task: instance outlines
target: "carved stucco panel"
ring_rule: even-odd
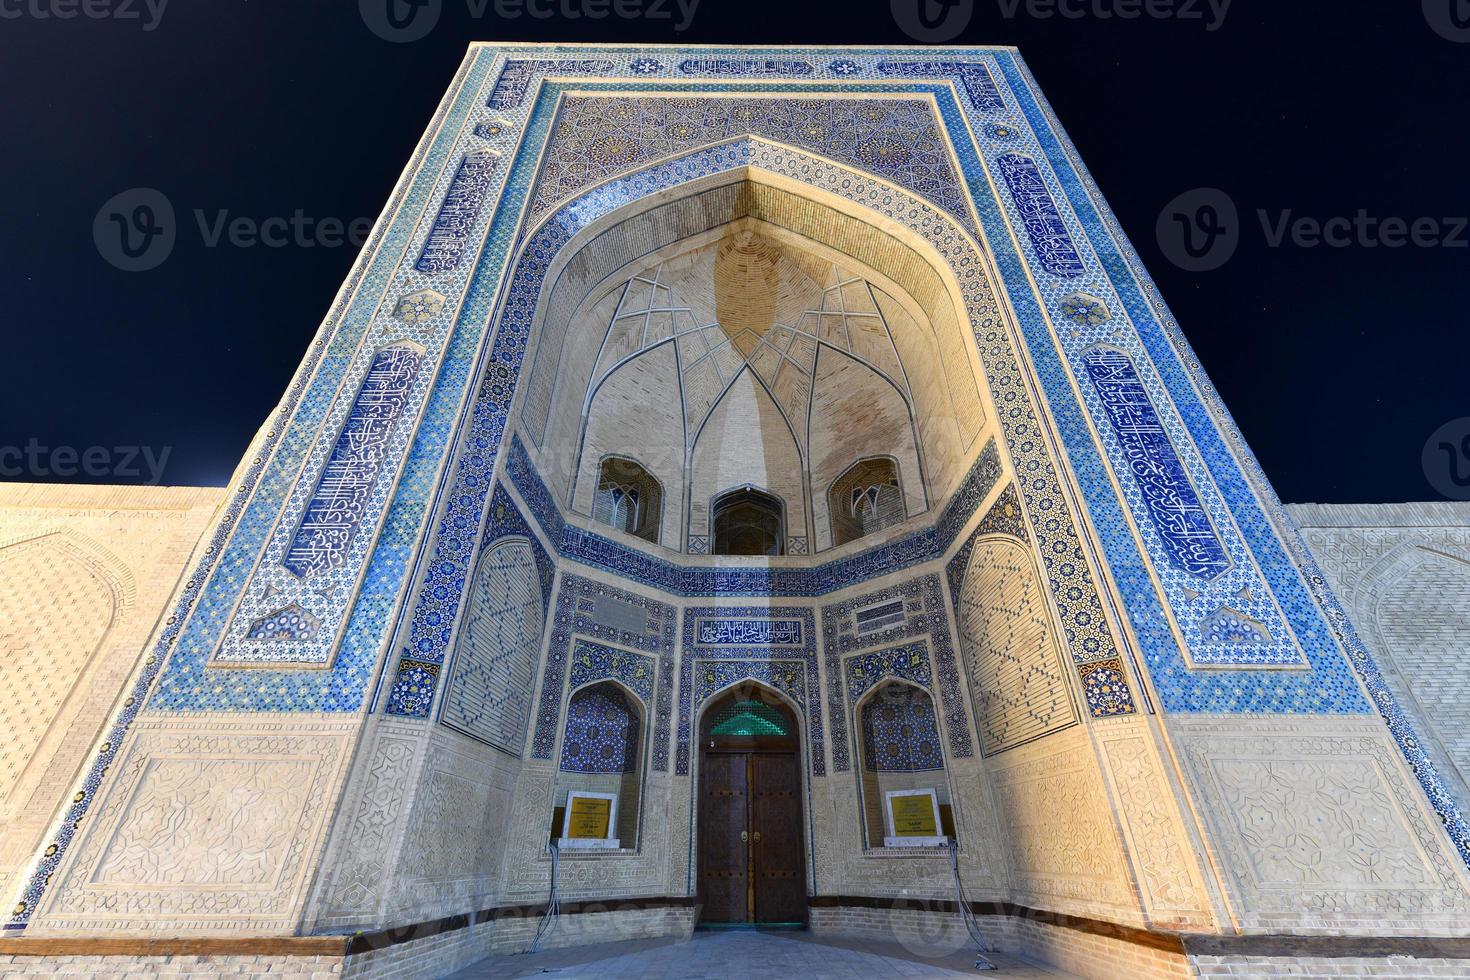
[[[678,817],[687,825],[688,817],[669,802],[673,776],[651,775],[645,777],[639,839],[636,851],[564,855],[559,867],[559,892],[566,901],[582,898],[611,899],[657,895],[670,884],[674,818]],[[526,762],[516,782],[510,820],[511,829],[503,860],[503,901],[509,905],[544,901],[549,890],[551,863],[548,846],[555,768],[553,764]],[[685,850],[677,860],[682,870]],[[687,788],[688,780],[677,781]]]
[[[1417,786],[1410,781],[1376,719],[1302,719],[1276,723],[1263,718],[1227,720],[1216,716],[1206,719],[1176,719],[1187,774],[1217,851],[1237,917],[1249,928],[1299,923],[1309,927],[1372,918],[1382,930],[1434,929],[1442,922],[1462,929],[1470,903],[1464,876]]]
[[[228,720],[158,717],[140,719],[76,846],[56,872],[58,882],[48,892],[30,929],[35,934],[121,930],[188,932],[263,931],[289,933],[295,930],[346,762],[354,722],[321,722],[318,717]]]
[[[357,799],[352,815],[341,821],[331,861],[329,895],[323,916],[327,920],[354,917],[373,922],[383,902],[383,887],[400,832],[417,751],[423,737],[381,730],[349,799]]]
[[[1156,925],[1197,930],[1212,928],[1214,922],[1199,861],[1180,816],[1179,806],[1147,727],[1127,723],[1116,726],[1096,726],[1095,731],[1106,761],[1106,768],[1122,819],[1125,840],[1151,921]]]
[[[1006,754],[991,776],[999,826],[1004,827],[1017,899],[1026,903],[1072,911],[1101,910],[1133,916],[1140,914],[1097,759],[1084,729],[1074,729]]]

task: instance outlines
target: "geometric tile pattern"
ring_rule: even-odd
[[[441,712],[442,724],[519,756],[524,748],[536,665],[539,659],[544,626],[544,608],[534,555],[528,541],[504,539],[483,554],[476,573],[450,672]]]
[[[862,693],[885,676],[899,677],[916,682],[932,691],[937,677],[952,758],[970,758],[973,754],[973,742],[939,577],[931,573],[897,585],[822,607],[823,655],[829,698],[829,720],[834,772],[849,770],[848,730],[857,731],[852,721],[856,703]],[[882,628],[859,632],[858,611],[896,601],[901,603],[902,615]],[[848,654],[873,648],[888,651],[855,661]],[[895,647],[896,643],[922,638],[928,642],[911,642]]]
[[[504,677],[504,670],[519,678],[527,656],[535,666],[556,568],[503,485],[497,484],[488,511],[481,539],[481,556],[487,556],[502,540],[511,539],[527,550],[534,567],[524,571],[535,576],[516,586],[514,602],[521,618],[510,634],[495,635],[500,626],[478,614],[475,632],[469,629],[468,618],[462,633],[460,657],[467,662],[454,668],[472,672],[480,680],[467,682],[472,687],[492,673]],[[445,593],[415,607],[413,623],[419,635],[412,649],[415,655],[402,659],[385,707],[389,714],[428,718],[460,603],[460,594]],[[511,589],[508,569],[483,557],[476,590],[463,596],[467,607],[496,608],[507,593],[486,591]],[[519,753],[524,734],[525,717],[517,723],[509,719],[492,727],[500,740],[491,742]],[[456,711],[467,711],[478,718],[484,705],[473,709],[462,701]],[[529,597],[533,597],[540,608],[531,610]],[[458,697],[469,697],[468,688],[462,689]],[[464,731],[465,718],[461,717],[457,727]],[[521,694],[529,696],[529,683]]]
[[[299,517],[284,515],[281,528],[296,527],[288,542],[279,535],[268,559],[280,553],[279,566],[291,575],[253,583],[237,614],[225,647],[214,655],[217,662],[285,663],[324,663],[331,654],[331,644],[319,642],[320,616],[306,609],[307,618],[298,618],[299,635],[265,637],[254,634],[262,605],[293,596],[298,607],[320,604],[322,596],[350,589],[349,548],[376,511],[386,503],[386,483],[381,472],[391,456],[390,445],[412,395],[425,353],[414,345],[390,345],[375,354],[340,431],[322,466],[313,494],[299,508]],[[308,622],[317,627],[306,632]]]
[[[595,774],[636,772],[639,737],[639,712],[630,703],[623,691],[608,682],[578,690],[569,701],[559,769],[564,772],[596,773]]]
[[[881,71],[895,52],[810,50],[809,73],[779,84],[784,94],[929,95],[956,157],[1015,318],[1014,327],[978,303],[970,311],[1019,488],[1074,661],[1126,710],[1134,708],[1120,673],[1098,664],[1117,661],[1066,498],[1039,442],[1055,438],[1065,450],[1079,497],[1125,603],[1137,648],[1124,651],[1150,673],[1165,711],[1379,712],[1464,855],[1470,858],[1470,836],[1392,695],[1303,546],[1164,303],[1016,54],[994,49],[955,50],[933,65],[935,81],[957,78],[960,89]],[[448,571],[434,589],[463,590],[530,319],[513,298],[496,322],[497,281],[534,179],[535,156],[553,125],[556,82],[524,105],[534,72],[490,114],[482,108],[506,52],[485,50],[458,75],[380,223],[283,401],[279,422],[268,428],[213,536],[183,588],[108,735],[118,736],[144,702],[165,710],[356,711],[363,705],[441,471],[466,389],[481,382],[459,468],[472,483],[448,494],[430,541],[447,542]],[[471,140],[487,141],[505,157],[520,142],[533,149],[499,175],[501,205],[469,237],[485,242],[473,290],[465,262],[432,284],[450,300],[424,325],[393,322],[430,352],[413,399],[412,445],[391,448],[392,496],[373,533],[353,537],[374,547],[341,567],[359,585],[325,621],[336,652],[327,670],[207,667],[288,501],[305,497],[297,477],[319,473],[327,450],[315,433],[340,431],[348,407],[336,393],[357,391],[372,352],[393,341],[376,325],[379,307],[425,284],[400,263],[428,234],[427,207],[441,198]],[[1112,487],[1109,460],[1096,451],[1085,413],[1091,413],[1110,457],[1118,451],[1078,359],[1085,347],[1105,340],[1128,352],[1195,489],[1234,562],[1200,598],[1202,617],[1244,590],[1275,603],[1286,628],[1275,639],[1299,644],[1307,666],[1301,670],[1192,671],[1170,627],[1171,610],[1183,607],[1164,555],[1138,540]],[[926,205],[848,172],[836,183],[823,162],[769,145],[738,150],[729,145],[648,168],[636,181],[591,190],[550,222],[566,221],[525,254],[542,269],[573,229],[646,191],[756,161],[769,169],[866,204],[929,240],[958,272],[976,264]],[[1026,225],[1008,185],[993,195],[989,160],[1014,150],[1033,160],[1085,271],[1068,279],[1026,261],[1009,239]],[[578,88],[647,89],[650,73],[677,95],[673,69],[634,51],[580,49],[602,59],[591,73],[618,77]],[[1112,318],[1101,325],[1068,321],[1061,300],[1081,290],[1104,303]],[[1023,345],[1050,411],[1044,421],[1035,414],[1012,343]],[[56,852],[36,874],[43,882],[88,806],[85,797],[61,817]],[[976,93],[958,67],[982,65],[1004,99]],[[110,738],[88,771],[91,786],[111,761],[117,741]],[[571,552],[599,561],[596,541],[575,541]],[[1149,567],[1159,569],[1169,606],[1158,603]],[[240,631],[281,604],[249,609]],[[479,359],[487,324],[497,332],[487,358]],[[971,301],[977,274],[964,271],[961,289]],[[761,97],[766,82],[750,81],[742,95]],[[687,94],[709,95],[708,82]]]
[[[814,101],[779,98],[572,98],[565,99],[558,125],[544,156],[532,210],[539,216],[589,186],[652,161],[737,136],[751,135],[796,145],[878,175],[923,196],[973,231],[973,221],[929,103],[922,100],[868,99]]]
[[[390,315],[395,298],[424,285],[401,261],[427,230],[421,215],[446,191],[459,141],[496,60],[484,58],[462,68],[383,211],[394,218],[376,224],[283,398],[239,474],[239,481],[159,633],[135,685],[134,698],[117,713],[119,722],[144,707],[178,711],[357,711],[375,679],[384,636],[400,603],[405,572],[420,534],[426,499],[443,457],[421,444],[430,427],[405,425],[395,431],[389,455],[394,458],[395,478],[376,483],[390,499],[387,516],[376,522],[375,533],[353,538],[373,547],[341,568],[350,587],[332,591],[333,621],[324,616],[323,636],[331,635],[334,651],[328,669],[271,668],[255,665],[241,670],[210,662],[253,574],[269,576],[272,585],[288,587],[294,575],[260,560],[286,506],[307,495],[331,445],[318,434],[340,431],[352,397],[339,394],[357,391],[377,351],[406,339],[423,346],[436,369],[420,371],[414,390],[413,420],[430,381],[451,388],[464,376],[463,350],[478,345],[483,321],[458,323],[458,299],[471,278],[465,268],[441,278],[438,289],[457,298],[428,319],[411,325]],[[274,608],[261,603],[257,614],[246,608],[245,619]],[[428,415],[443,415],[437,402]],[[98,772],[109,764],[99,757]]]
[[[304,464],[315,450],[314,437],[331,408],[332,394],[367,370],[353,355],[367,338],[369,354],[381,339],[371,328],[373,312],[415,230],[416,215],[433,196],[441,169],[472,106],[463,96],[477,90],[487,77],[492,59],[482,59],[462,70],[431,122],[384,209],[401,219],[376,225],[321,326],[320,339],[311,344],[272,422],[254,447],[258,455],[242,464],[237,490],[224,507],[152,643],[119,708],[115,711],[72,803],[57,818],[49,847],[36,865],[26,889],[24,909],[13,915],[7,929],[23,927],[49,879],[66,853],[104,775],[116,759],[124,734],[145,705],[170,710],[291,710],[350,711],[359,709],[377,663],[382,630],[403,589],[395,557],[384,560],[379,555],[406,548],[416,532],[391,520],[384,522],[372,567],[354,597],[356,614],[347,624],[330,670],[213,669],[208,687],[203,682],[204,665],[220,640],[220,625],[240,603],[241,584],[251,573]],[[414,489],[413,481],[400,481],[400,489]]]
[[[653,724],[653,770],[665,773],[668,768],[670,717],[672,713],[676,612],[672,606],[565,572],[560,579],[532,741],[531,758],[551,759],[562,705],[569,678],[599,675],[627,681],[626,671],[647,673],[649,664],[630,657],[614,663],[612,646],[648,653],[658,661]],[[635,693],[645,686],[641,679],[628,685]],[[615,622],[608,610],[620,610]],[[593,662],[587,668],[584,655]]]
[[[981,742],[988,756],[1076,724],[1077,718],[1036,567],[1027,546],[1010,538],[988,537],[974,543],[969,568],[955,597],[957,606],[956,625],[969,666],[971,690]],[[1106,712],[1107,703],[1097,705],[1093,712]]]
[[[970,566],[970,556],[978,540],[987,535],[1004,535],[1022,542],[1030,542],[1014,484],[1007,484],[961,548],[946,563],[946,577],[957,623],[958,621],[959,598],[964,577]]]
[[[987,442],[934,525],[840,559],[813,566],[749,568],[679,564],[624,545],[566,522],[549,489],[537,472],[519,435],[512,433],[505,472],[561,556],[679,596],[735,596],[804,597],[820,595],[942,556],[1000,476],[1000,462],[994,442]]]
[[[422,352],[406,346],[387,348],[376,355],[326,465],[314,495],[310,499],[281,565],[302,579],[339,567],[345,559],[344,551],[363,515],[369,494],[381,468],[387,441],[405,406],[405,400],[422,360]]]
[[[944,762],[933,704],[927,693],[909,686],[889,683],[861,706],[861,722],[864,768],[870,772],[911,772],[944,770]]]
[[[789,696],[805,714],[812,776],[826,775],[821,706],[812,609],[802,607],[688,607],[684,609],[679,674],[679,709],[675,774],[689,774],[693,718],[708,698],[739,681],[754,680]],[[801,627],[793,636],[805,640],[798,645],[763,646],[754,644],[724,645],[701,643],[702,625],[714,621],[735,619],[745,623],[764,618],[771,619],[773,636],[777,624],[795,620]],[[721,640],[728,634],[718,629],[710,633],[710,639]]]

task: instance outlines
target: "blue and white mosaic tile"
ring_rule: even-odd
[[[861,705],[859,726],[865,769],[870,772],[914,772],[943,770],[945,766],[933,703],[929,695],[912,687],[890,683]]]
[[[853,652],[878,648],[900,649],[910,654],[924,649],[923,680],[910,673],[893,673],[932,689],[931,677],[936,677],[949,740],[950,756],[965,759],[974,755],[970,721],[962,693],[960,668],[951,638],[949,622],[938,574],[931,574],[911,579],[901,584],[822,607],[823,653],[828,689],[829,720],[834,771],[849,770],[849,747],[847,735],[854,704],[876,677],[855,692],[846,657]],[[864,629],[860,619],[862,612],[896,602],[902,603],[902,614],[881,619],[877,628]],[[894,647],[898,642],[922,636],[927,642]],[[927,661],[932,654],[933,666]]]
[[[426,521],[433,524],[424,597],[462,596],[491,487],[541,275],[572,233],[630,200],[706,175],[755,165],[860,202],[927,239],[954,270],[975,331],[1023,507],[1084,683],[1123,712],[1136,710],[1120,662],[1134,658],[1150,675],[1164,711],[1381,714],[1461,851],[1470,858],[1470,832],[1183,337],[1019,57],[1002,49],[948,50],[928,61],[881,49],[752,50],[746,58],[695,49],[661,60],[628,49],[561,47],[480,49],[465,63],[258,448],[197,567],[192,570],[74,802],[34,872],[12,924],[23,924],[134,715],[142,706],[169,711],[356,711],[364,704]],[[832,164],[790,147],[745,138],[692,150],[589,189],[553,211],[520,252],[498,317],[496,300],[564,87],[546,76],[574,76],[581,96],[644,90],[652,76],[671,97],[699,98],[727,90],[748,98],[903,95],[930,98],[995,267],[1017,332],[995,303],[966,227],[919,197],[863,176],[878,163]],[[281,564],[379,351],[407,342],[425,351],[368,503],[350,534],[346,560],[328,573],[355,584],[320,601],[301,596],[300,580]],[[1231,564],[1206,584],[1171,564],[1095,385],[1088,381],[1085,352],[1101,343],[1124,352]],[[564,526],[552,537],[565,558],[595,566],[629,564],[630,577],[682,594],[797,594],[783,576],[678,569],[620,554],[594,535]],[[1090,563],[1106,561],[1138,648],[1120,648],[1106,625]],[[247,633],[295,603],[320,619],[319,640],[249,639]],[[316,668],[217,666],[253,642],[310,645],[293,653]],[[1045,443],[1058,439],[1101,551],[1089,555]],[[483,188],[450,192],[467,154],[489,151],[501,157]],[[932,551],[938,534],[865,559],[875,571]],[[1047,262],[1017,253],[1011,235],[1031,245],[1023,205],[1046,231]],[[400,317],[401,300],[431,287],[444,301]],[[416,269],[446,204],[450,212],[440,229],[433,274]],[[1022,344],[1049,411],[1038,412],[1015,344]],[[441,510],[430,512],[450,448],[458,446]],[[432,696],[433,672],[410,665],[394,682],[410,679]],[[826,569],[817,586],[864,574],[858,565]],[[1108,314],[1079,316],[1078,294],[1095,299]],[[1286,644],[1296,649],[1300,669],[1280,669]],[[413,634],[399,656],[411,654],[432,630]],[[500,202],[469,218],[474,197]],[[1231,669],[1193,670],[1214,655]],[[1222,626],[1222,613],[1262,631]],[[1171,619],[1187,637],[1187,652],[1173,638]]]
[[[693,721],[702,705],[711,697],[741,681],[759,682],[790,697],[804,714],[812,776],[826,776],[820,684],[815,645],[813,611],[806,607],[767,607],[690,607],[684,608],[678,691],[679,697],[675,774],[689,774]],[[731,645],[701,643],[701,624],[722,621],[733,621],[747,624],[760,619],[771,620],[771,635],[778,635],[775,624],[794,621],[800,625],[801,644],[762,645],[743,643]],[[711,639],[720,639],[723,634],[717,630]]]
[[[563,574],[559,584],[532,739],[531,758],[550,759],[554,748],[563,701],[575,677],[599,672],[602,677],[628,681],[615,670],[639,671],[639,660],[627,659],[614,669],[608,647],[642,652],[658,663],[653,717],[652,766],[656,772],[668,771],[670,722],[673,696],[676,611],[672,606],[573,575]],[[642,683],[627,685],[641,697]],[[584,652],[592,661],[590,668],[579,658]],[[604,603],[617,611],[611,615]]]

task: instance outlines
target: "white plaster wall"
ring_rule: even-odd
[[[213,488],[74,486],[12,484],[0,486],[0,693],[0,822],[0,900],[8,896],[86,763],[87,757],[187,562],[226,491]]]
[[[1290,505],[1289,511],[1401,705],[1410,718],[1462,813],[1470,813],[1470,672],[1464,667],[1470,660],[1470,503],[1439,502],[1373,505]]]

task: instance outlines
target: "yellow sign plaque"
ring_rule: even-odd
[[[901,837],[937,837],[940,832],[936,824],[933,797],[927,794],[920,795],[894,795],[889,798],[894,836]]]
[[[604,839],[608,837],[612,802],[610,799],[588,796],[574,795],[570,801],[570,810],[567,817],[565,836],[572,839]]]

